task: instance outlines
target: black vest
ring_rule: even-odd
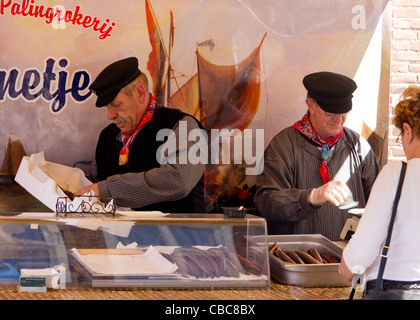
[[[156,158],[156,153],[158,149],[166,141],[156,141],[158,131],[164,128],[173,129],[180,119],[189,115],[177,109],[162,107],[157,107],[152,118],[143,128],[139,133],[130,149],[129,159],[127,164],[123,166],[119,166],[119,153],[123,146],[122,142],[116,139],[121,132],[115,124],[111,124],[104,129],[100,135],[96,151],[96,158],[99,181],[104,180],[108,177],[117,174],[122,174],[132,172],[141,172],[150,170],[160,166]],[[168,213],[186,213],[205,212],[204,189],[204,174],[200,180],[190,193],[185,198],[175,201],[162,202],[139,208],[132,208],[136,210],[152,211],[156,210]],[[201,129],[201,124],[197,121]]]

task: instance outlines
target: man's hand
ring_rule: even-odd
[[[76,191],[75,196],[81,196],[87,193],[87,192],[92,191],[94,196],[98,197],[99,199],[99,191],[97,183],[96,183],[89,186],[83,188],[77,192]]]
[[[337,206],[341,205],[346,201],[348,201],[347,192],[346,187],[347,187],[345,183],[340,181],[331,181],[318,188],[311,190],[308,199],[311,204],[315,206],[319,206],[323,204],[328,201]]]

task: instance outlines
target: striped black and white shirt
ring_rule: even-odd
[[[307,200],[309,191],[322,185],[322,181],[319,169],[321,158],[321,148],[292,127],[288,127],[276,135],[269,144],[264,154],[264,170],[257,178],[257,189],[254,201],[259,215],[267,219],[269,234],[321,234],[334,241],[340,240],[340,234],[349,215],[347,210],[341,210],[328,202],[319,207],[312,206]],[[352,191],[354,199],[359,202],[359,207],[364,208],[370,193],[374,181],[380,169],[376,156],[367,141],[357,133],[348,128],[344,127],[344,132],[342,136],[332,148],[328,161],[330,180],[341,181],[346,183]]]

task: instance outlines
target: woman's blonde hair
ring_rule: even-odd
[[[402,94],[399,102],[396,106],[394,111],[393,124],[399,129],[403,132],[403,124],[406,123],[410,125],[416,135],[420,138],[420,87],[414,86],[409,86]]]

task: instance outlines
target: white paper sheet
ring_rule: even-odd
[[[83,255],[74,247],[72,251],[83,265],[86,268],[93,273],[120,276],[124,276],[135,275],[140,276],[161,275],[172,274],[177,270],[177,266],[169,261],[160,254],[157,250],[150,246],[144,254],[91,254]]]
[[[125,217],[142,218],[150,218],[163,217],[167,215],[169,213],[164,213],[160,211],[137,211],[129,209],[126,209],[118,208],[118,206],[115,212],[116,215],[121,215]]]

